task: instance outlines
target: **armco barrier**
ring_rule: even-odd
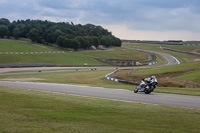
[[[120,82],[120,79],[117,79],[109,77],[109,76],[118,71],[118,70],[115,71],[106,75],[105,78],[106,79],[111,80],[116,82]]]
[[[106,79],[111,80],[117,82],[128,84],[130,85],[134,85],[138,86],[140,84],[132,82],[118,79],[113,78],[109,77],[111,75],[118,71],[118,70],[115,71],[106,75],[105,78]]]
[[[151,63],[146,64],[149,65],[157,64],[157,62],[153,62]]]

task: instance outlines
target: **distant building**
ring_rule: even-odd
[[[96,47],[92,45],[89,49],[96,50],[97,48]]]
[[[98,45],[98,49],[103,50],[107,49],[102,45]]]

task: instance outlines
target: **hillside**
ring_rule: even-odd
[[[36,44],[29,41],[15,40],[4,39],[0,39],[0,64],[13,64],[34,63],[47,63],[56,65],[75,66],[83,66],[86,64],[89,66],[108,66],[108,64],[101,62],[95,59],[101,58],[102,59],[115,59],[128,60],[126,59],[137,61],[142,61],[147,59],[149,57],[145,54],[137,51],[132,51],[125,49],[117,47],[113,47],[105,50],[82,50],[74,52],[65,50],[60,48],[57,48],[50,46],[38,43]]]
[[[61,49],[41,44],[33,44],[30,42],[26,42],[18,40],[0,40],[0,53],[4,53],[0,55],[0,64],[12,64],[31,63],[48,63],[58,65],[63,65],[72,66],[74,65],[83,66],[85,62],[89,65],[94,66],[103,66],[108,64],[106,64],[98,61],[90,57],[77,54],[78,53],[68,51]]]
[[[193,88],[199,88],[200,86],[200,66],[199,68],[200,63],[199,61],[200,57],[195,55],[191,55],[183,53],[172,51],[165,50],[161,49],[159,44],[123,44],[123,46],[137,48],[142,49],[146,49],[154,51],[158,51],[160,52],[167,53],[176,57],[181,63],[180,65],[167,66],[154,68],[145,69],[134,71],[136,70],[127,70],[122,73],[115,78],[121,79],[119,78],[124,79],[128,81],[140,82],[142,78],[150,77],[151,75],[155,75],[158,79],[159,83],[158,86],[162,87],[166,87]],[[185,46],[181,45],[177,46],[170,46],[172,45],[168,46],[167,47],[190,51],[199,48],[199,46]],[[167,92],[169,91],[164,91]]]

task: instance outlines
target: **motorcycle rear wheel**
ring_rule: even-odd
[[[145,90],[145,94],[151,94],[149,93],[153,92],[154,89],[156,89],[152,86],[149,88],[151,89]]]

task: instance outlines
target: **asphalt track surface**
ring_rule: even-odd
[[[14,75],[29,74],[45,73],[51,73],[66,72],[82,71],[87,71],[102,70],[116,70],[116,68],[102,68],[94,69],[96,68],[93,68],[89,69],[82,69],[66,70],[61,70],[45,71],[41,71],[27,72],[23,72],[7,73],[0,73],[0,75]],[[152,51],[139,49],[132,48],[126,47],[122,47],[125,48],[133,50],[148,52],[153,53],[159,54],[163,56],[168,62],[168,63],[163,66],[172,65],[180,64],[180,62],[174,57],[168,54],[159,52]],[[145,66],[147,67],[139,67],[142,68],[150,68],[150,66]],[[124,68],[120,68],[118,69],[122,69]],[[134,68],[129,68],[132,69]],[[126,69],[128,69],[127,67]]]
[[[148,52],[158,54],[163,56],[168,62],[169,63],[165,64],[165,66],[169,65],[173,65],[180,64],[180,62],[174,57],[168,54],[160,52],[153,51],[147,50],[138,49],[134,48],[126,47],[122,47],[124,48],[134,50]]]
[[[87,97],[91,97],[107,99],[122,101],[149,104],[160,105],[164,105],[171,106],[189,108],[200,109],[200,97],[198,96],[178,95],[172,94],[158,93],[154,93],[154,92],[148,95],[143,93],[139,93],[135,94],[134,92],[129,90],[115,89],[106,88],[98,87],[80,86],[76,85],[58,84],[52,83],[47,83],[25,82],[18,82],[4,81],[0,81],[0,86],[4,86],[18,88],[33,90],[48,92],[54,93],[58,93],[72,95]],[[151,52],[159,54],[163,56],[167,59],[168,63],[165,65],[170,65],[179,64],[179,61],[170,55],[168,54],[157,52],[151,51]],[[9,73],[9,75],[18,74],[32,74],[36,72],[28,72],[26,73]],[[63,71],[58,71],[60,72],[75,71],[73,70],[65,70]],[[79,70],[82,71],[91,71],[91,69],[86,69],[84,70]],[[51,72],[59,72],[57,71],[50,71]],[[136,50],[137,49],[129,48],[130,49]],[[115,68],[110,68],[109,70],[114,69]],[[49,71],[46,71],[48,72],[43,72],[45,73],[49,73]],[[107,70],[109,69],[100,69],[103,70]],[[139,51],[143,51],[145,50],[141,50]]]
[[[94,69],[96,68],[92,68],[90,69],[78,69],[64,70],[59,70],[45,71],[41,71],[27,72],[21,72],[7,73],[1,73],[0,76],[3,75],[18,75],[27,74],[31,74],[46,73],[57,73],[61,72],[59,73],[68,72],[72,72],[85,71],[89,71],[104,70],[116,70],[116,68],[102,68]]]
[[[93,97],[97,98],[114,100],[121,101],[130,102],[141,103],[159,105],[163,105],[188,108],[199,109],[200,109],[200,98],[199,96],[179,95],[172,94],[156,93],[147,94],[141,93],[137,93],[137,94],[132,91],[128,90],[118,89],[105,88],[99,87],[91,87],[85,86],[71,85],[65,84],[45,83],[25,82],[16,82],[4,81],[0,81],[0,86],[5,86],[17,88],[21,88],[31,90],[41,91],[53,93],[65,94],[78,96],[89,97]]]

